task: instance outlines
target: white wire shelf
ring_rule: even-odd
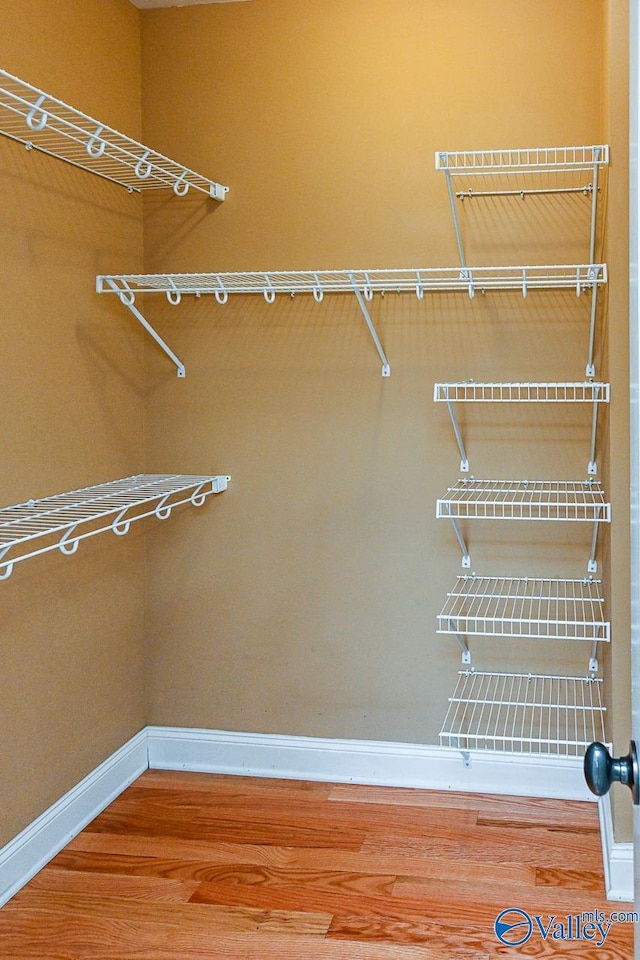
[[[597,643],[610,641],[610,624],[604,617],[604,601],[600,593],[601,581],[590,578],[572,579],[486,577],[472,576],[458,576],[437,619],[436,633],[453,635],[462,650],[462,663],[471,664],[471,655],[466,636],[527,640],[583,641],[591,643],[589,670],[598,671]]]
[[[325,294],[345,292],[354,293],[354,284],[370,302],[374,293],[411,292],[421,299],[425,293],[442,291],[447,292],[463,291],[473,295],[476,291],[497,290],[517,290],[526,295],[529,289],[574,289],[578,296],[593,285],[607,282],[606,264],[583,264],[557,265],[458,267],[395,269],[222,272],[218,273],[105,275],[97,277],[97,293],[117,293],[124,302],[132,302],[139,293],[164,293],[172,304],[179,303],[182,295],[214,295],[219,303],[226,303],[230,294],[262,294],[270,304],[278,294],[309,293],[320,303]]]
[[[525,639],[596,641],[610,641],[610,623],[604,619],[604,601],[600,593],[601,581],[588,578],[580,579],[512,578],[497,577],[459,576],[437,618],[437,632]]]
[[[32,149],[45,153],[125,187],[131,192],[153,189],[171,188],[178,196],[183,196],[192,188],[220,201],[225,199],[228,188],[141,144],[5,71],[0,69],[0,133]]]
[[[206,476],[142,474],[39,499],[0,509],[0,579],[8,579],[16,563],[56,549],[67,555],[75,553],[81,540],[109,531],[117,535],[125,535],[133,522],[152,516],[166,520],[175,507],[185,504],[201,506],[210,495],[224,491],[231,478],[227,476]]]
[[[268,303],[274,303],[277,294],[310,294],[320,303],[326,294],[349,293],[355,296],[382,364],[382,376],[390,376],[390,365],[368,310],[368,304],[376,292],[381,294],[411,292],[422,300],[426,293],[463,291],[473,298],[477,291],[500,290],[517,290],[525,297],[531,289],[573,289],[577,296],[607,281],[607,264],[575,264],[502,267],[381,269],[364,270],[266,271],[206,273],[99,275],[96,279],[97,293],[115,293],[175,365],[179,377],[185,377],[185,366],[135,305],[137,294],[164,293],[172,305],[179,304],[183,295],[213,295],[220,304],[227,303],[230,294],[262,294]]]
[[[610,521],[610,504],[606,502],[599,482],[590,479],[585,481],[500,480],[478,480],[472,477],[458,480],[454,486],[449,487],[445,496],[437,500],[437,517],[468,519],[606,522]]]
[[[587,145],[585,146],[573,146],[457,151],[452,152],[438,151],[435,156],[437,170],[449,170],[452,175],[475,172],[528,172],[533,173],[563,171],[591,171],[595,165],[601,166],[609,164],[609,145]]]
[[[599,480],[477,480],[473,477],[464,477],[447,490],[446,496],[437,500],[436,516],[481,520],[560,520],[594,522],[598,523],[611,521],[611,504],[606,503]]]
[[[520,402],[579,403],[610,402],[610,387],[609,383],[593,382],[557,382],[553,383],[519,382],[483,382],[466,381],[462,382],[437,383],[434,386],[434,402]]]
[[[606,742],[605,723],[606,708],[602,704],[601,691],[602,680],[597,678],[570,677],[461,671],[439,736],[441,745],[463,751],[486,750],[522,754],[546,755],[581,758],[587,746],[594,741]]]
[[[505,403],[592,403],[591,440],[587,473],[594,476],[597,472],[596,449],[598,407],[599,403],[608,403],[610,398],[610,384],[590,381],[581,383],[567,382],[544,383],[520,382],[482,382],[467,381],[463,382],[439,383],[434,384],[434,402],[442,402],[446,403],[460,455],[460,468],[464,473],[469,471],[469,460],[453,404],[457,402]]]
[[[461,519],[485,519],[493,520],[593,522],[592,544],[587,569],[591,574],[597,571],[596,555],[599,524],[611,521],[611,504],[605,501],[600,483],[590,478],[584,481],[492,480],[480,480],[470,477],[458,480],[436,504],[436,517],[450,520],[462,553],[462,568],[471,568],[471,558],[459,523]]]

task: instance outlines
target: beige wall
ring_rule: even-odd
[[[1,66],[135,136],[140,125],[145,142],[232,187],[224,205],[197,196],[137,198],[9,143],[0,143],[3,234],[8,400],[0,411],[7,463],[0,492],[5,504],[139,471],[231,473],[230,489],[173,523],[149,525],[123,539],[88,541],[74,558],[47,557],[19,567],[3,589],[1,643],[5,664],[0,716],[8,735],[0,781],[12,787],[0,800],[0,844],[146,722],[300,734],[435,742],[461,660],[454,639],[435,634],[435,616],[461,568],[458,548],[449,525],[435,519],[435,500],[458,475],[458,454],[445,410],[431,401],[435,380],[581,380],[586,362],[588,301],[565,293],[478,296],[376,297],[371,312],[393,366],[387,381],[353,298],[233,299],[224,307],[208,297],[173,308],[149,297],[144,309],[188,367],[185,381],[117,303],[92,294],[95,273],[132,272],[143,267],[149,271],[454,265],[457,255],[444,181],[433,169],[434,150],[613,141],[608,256],[620,281],[625,252],[611,240],[625,218],[624,136],[618,113],[625,80],[617,57],[625,27],[619,7],[594,0],[498,0],[485,5],[468,0],[265,0],[138,12],[125,0],[45,2],[4,0]],[[476,476],[583,477],[589,438],[589,415],[580,409],[465,409],[461,421]],[[564,199],[524,205],[464,206],[462,222],[469,260],[476,263],[584,261],[586,209]],[[577,524],[473,524],[465,528],[478,574],[583,576],[592,532]],[[617,401],[600,450],[617,517],[626,513],[626,373],[624,295],[617,286],[608,323],[598,325],[598,376],[610,375]],[[581,645],[473,642],[476,668],[584,674],[589,652]],[[617,629],[629,618],[623,523],[602,539],[602,573],[617,577],[609,611]],[[616,690],[624,682],[625,634],[617,655],[602,657]],[[612,735],[624,746],[628,705],[616,698]]]
[[[435,635],[435,618],[461,566],[452,529],[434,518],[436,499],[458,475],[458,454],[444,408],[432,404],[433,382],[441,379],[578,380],[584,378],[589,304],[571,294],[502,295],[375,298],[371,311],[393,366],[390,380],[381,380],[377,356],[352,298],[281,298],[272,306],[248,297],[219,306],[210,298],[173,307],[149,297],[146,308],[188,367],[182,382],[156,349],[149,350],[147,457],[149,468],[230,471],[233,485],[207,512],[150,532],[148,634],[152,722],[300,734],[435,742],[461,660],[453,638]],[[435,150],[602,142],[607,132],[605,5],[598,2],[366,2],[263,0],[149,12],[143,15],[143,112],[146,137],[232,187],[226,203],[208,210],[195,199],[179,210],[173,200],[145,204],[146,269],[157,271],[449,265],[457,259],[444,179],[433,170]],[[475,475],[581,478],[585,470],[590,415],[583,410],[483,408],[462,413]],[[469,261],[478,263],[581,262],[587,255],[588,204],[556,198],[528,204],[466,205],[462,214]],[[467,527],[476,572],[584,576],[591,531],[570,524],[474,524]],[[589,652],[581,645],[472,642],[476,668],[585,674]],[[602,376],[605,353],[600,323],[597,359]]]
[[[122,189],[1,138],[0,147],[0,274],[2,281],[3,400],[0,406],[3,469],[0,476],[0,501],[4,505],[125,476],[142,470],[142,396],[144,391],[142,341],[125,318],[95,297],[96,272],[141,266],[142,242],[141,202]],[[137,731],[145,722],[143,686],[143,537],[133,533],[127,539],[100,537],[85,543],[72,558],[51,554],[17,566],[1,590],[0,643],[2,670],[0,685],[0,846]],[[8,71],[135,136],[140,131],[140,33],[138,12],[125,0],[68,0],[64,2],[3,0],[0,63]]]

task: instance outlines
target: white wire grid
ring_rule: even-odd
[[[119,535],[127,534],[131,523],[150,516],[167,519],[175,507],[188,503],[200,507],[208,496],[226,490],[230,476],[200,476],[143,474],[84,488],[0,509],[0,580],[9,578],[15,563],[55,549],[67,555],[75,553],[81,540],[106,531]]]
[[[569,382],[543,383],[525,382],[466,382],[435,383],[434,388],[434,402],[548,402],[552,403],[565,402],[569,403],[582,402],[610,402],[610,384],[590,381],[581,383]]]
[[[321,301],[326,293],[362,291],[366,300],[372,300],[373,293],[412,292],[420,299],[428,292],[447,292],[464,291],[473,297],[476,291],[516,289],[526,295],[530,289],[574,289],[578,296],[585,290],[607,281],[606,264],[565,265],[510,266],[462,268],[456,267],[401,269],[290,271],[266,271],[180,274],[102,275],[96,278],[97,293],[118,293],[125,304],[133,303],[137,294],[164,292],[170,303],[179,304],[182,295],[191,294],[198,296],[212,293],[220,303],[225,303],[230,294],[262,294],[269,303],[279,294],[311,293],[317,301]]]
[[[512,753],[580,757],[592,741],[605,742],[605,709],[601,700],[601,680],[596,678],[567,677],[461,671],[439,736],[441,745],[462,750],[495,750]]]
[[[599,482],[594,480],[578,481],[506,480],[477,480],[473,478],[463,478],[447,490],[447,495],[437,500],[436,513],[437,518],[453,518],[607,522],[611,519],[610,504],[606,502]]]
[[[476,171],[483,172],[525,171],[534,173],[560,171],[580,171],[593,169],[595,164],[601,166],[609,164],[609,145],[585,145],[583,146],[570,146],[548,147],[439,152],[435,156],[437,170],[449,170],[452,175]]]
[[[505,578],[499,577],[459,576],[437,618],[437,632],[513,638],[592,641],[610,641],[610,623],[604,619],[604,601],[600,593],[601,581],[590,579]]]
[[[27,146],[52,156],[126,187],[130,192],[151,189],[172,188],[177,195],[183,196],[192,188],[218,200],[224,200],[228,188],[206,178],[192,170],[128,137],[3,70],[0,70],[0,133]]]

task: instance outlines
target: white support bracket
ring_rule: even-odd
[[[451,210],[460,262],[462,268],[466,269],[467,265],[463,246],[459,221],[457,213],[455,193],[453,187],[451,172],[446,162],[446,154],[441,154],[441,160],[445,172],[447,187]]]
[[[447,395],[446,403],[452,425],[459,450],[461,459],[460,462],[460,470],[463,472],[469,472],[469,461],[461,434],[452,402]]]
[[[471,569],[471,558],[465,541],[456,518],[451,515],[449,505],[447,504],[448,515],[453,527],[455,535],[462,552],[462,567],[466,569]]]
[[[591,439],[590,446],[590,456],[587,470],[589,475],[597,475],[598,470],[597,466],[596,457],[597,424],[598,416],[598,408],[600,399],[599,395],[600,391],[600,387],[594,387],[594,397],[592,419]]]
[[[590,556],[587,567],[588,573],[593,573],[597,572],[597,563],[596,556],[599,527],[599,523],[597,519],[593,526],[593,532]]]
[[[598,641],[596,639],[592,645],[592,649],[591,656],[589,660],[589,671],[593,673],[598,673],[599,665],[597,657],[597,645]]]
[[[113,283],[110,278],[106,278],[111,287],[117,292],[120,300],[129,310],[132,314],[171,360],[176,367],[178,378],[186,378],[186,370],[184,365],[163,339],[151,325],[135,305],[135,296],[133,291],[120,290]],[[99,276],[97,289],[98,293],[102,291],[102,279]]]
[[[459,632],[456,624],[453,619],[449,619],[449,630],[455,637],[462,651],[461,663],[470,665],[472,663],[471,652],[465,639]]]
[[[352,286],[358,303],[369,331],[382,363],[382,377],[390,377],[390,365],[376,331],[365,302],[365,297],[370,300],[374,296],[370,287],[365,287],[365,292],[364,296],[357,283],[353,273],[349,271],[348,276]]]

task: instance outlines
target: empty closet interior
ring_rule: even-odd
[[[467,758],[479,750],[579,758],[593,738],[625,748],[629,724],[626,170],[626,4],[588,0],[479,3],[445,0],[255,0],[141,11],[128,0],[65,0],[54,14],[46,0],[8,1],[0,53],[0,133],[6,393],[1,409],[5,469],[0,480],[0,582],[4,661],[0,709],[9,742],[2,759],[1,843],[8,839],[144,724],[439,744]]]

